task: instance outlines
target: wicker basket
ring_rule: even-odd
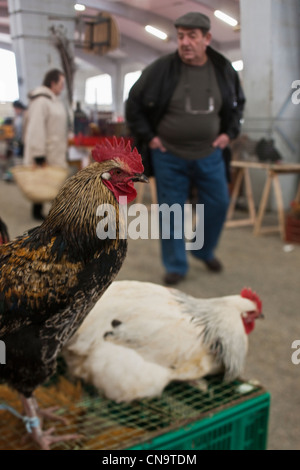
[[[68,170],[60,167],[49,166],[41,167],[32,167],[20,165],[12,168],[11,171],[17,184],[25,196],[32,202],[37,203],[51,202],[57,195],[61,187],[68,176]]]

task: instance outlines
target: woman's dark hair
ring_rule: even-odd
[[[45,76],[43,81],[43,85],[49,88],[51,88],[51,83],[53,82],[57,83],[62,75],[63,77],[64,75],[64,74],[61,70],[57,69],[53,69],[49,71],[48,71]]]

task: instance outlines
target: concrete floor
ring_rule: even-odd
[[[257,322],[255,331],[250,335],[250,344],[246,367],[243,376],[247,379],[257,379],[271,394],[271,404],[268,443],[268,450],[300,450],[300,366],[292,363],[291,356],[294,351],[291,347],[294,340],[300,340],[299,306],[300,302],[299,276],[300,258],[300,245],[294,245],[290,251],[285,251],[285,245],[277,234],[254,237],[250,227],[224,229],[217,253],[226,268],[222,274],[211,274],[199,263],[194,259],[190,259],[190,268],[187,279],[178,286],[182,291],[200,297],[212,297],[238,293],[245,286],[249,286],[259,294],[263,302],[264,320]],[[161,283],[164,272],[160,259],[160,249],[158,240],[129,240],[129,248],[127,257],[117,279],[129,279]],[[36,224],[31,218],[30,203],[24,199],[15,184],[0,181],[1,216],[8,225],[11,237],[15,237]],[[270,220],[274,220],[274,215],[270,214]],[[147,192],[145,198],[147,203]]]

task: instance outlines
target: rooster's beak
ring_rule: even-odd
[[[142,174],[136,174],[135,176],[130,179],[134,182],[139,182],[148,183],[149,181],[149,180],[146,175]]]

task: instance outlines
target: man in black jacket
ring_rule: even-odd
[[[166,204],[170,206],[177,204],[181,205],[182,225],[184,220],[184,205],[187,201],[191,185],[197,189],[198,203],[204,205],[204,219],[199,223],[203,223],[204,243],[201,249],[197,244],[191,253],[197,258],[204,262],[208,269],[215,272],[221,271],[222,265],[214,254],[225,220],[229,199],[226,176],[225,153],[231,140],[239,134],[241,120],[245,99],[237,74],[227,59],[209,46],[211,38],[209,17],[197,12],[191,12],[177,19],[174,24],[177,30],[178,50],[174,53],[163,56],[147,67],[130,91],[126,107],[126,119],[137,146],[144,156],[149,152],[156,182],[159,205]],[[169,220],[169,237],[161,236],[163,262],[167,272],[164,279],[166,284],[176,284],[184,278],[188,270],[185,241],[183,233],[180,237],[176,228],[179,221]],[[166,233],[164,226],[167,222],[160,212],[160,222],[161,234]]]

